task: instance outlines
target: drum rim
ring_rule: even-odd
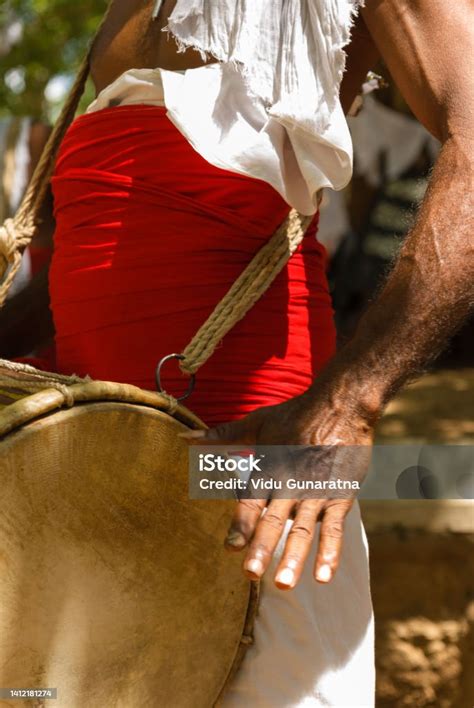
[[[130,403],[149,407],[167,414],[192,430],[207,430],[206,424],[191,411],[171,397],[163,394],[138,388],[130,384],[102,381],[88,381],[67,386],[67,394],[62,390],[46,387],[40,391],[28,394],[28,382],[25,386],[25,397],[6,406],[0,412],[0,438],[1,438],[40,417],[61,408],[89,402],[107,402]],[[17,388],[22,389],[20,380]]]

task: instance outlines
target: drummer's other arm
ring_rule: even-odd
[[[469,313],[474,301],[473,178],[474,141],[473,136],[474,104],[474,75],[470,60],[474,53],[474,7],[470,0],[447,3],[442,0],[367,0],[364,19],[394,79],[416,116],[443,144],[415,226],[405,241],[397,261],[384,287],[361,321],[355,336],[332,366],[341,395],[371,421],[379,416],[385,405],[398,388],[437,355]]]

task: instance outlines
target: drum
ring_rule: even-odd
[[[65,708],[138,708],[162,706],[204,708],[216,705],[250,641],[256,601],[255,587],[242,576],[240,555],[227,553],[222,544],[234,506],[230,501],[193,501],[188,498],[188,445],[176,435],[181,431],[206,427],[194,414],[164,396],[121,384],[94,382],[43,384],[37,392],[17,374],[15,385],[0,389],[0,477],[2,504],[0,523],[0,687],[57,689],[57,699],[45,704]],[[0,705],[17,707],[21,702],[4,698]]]

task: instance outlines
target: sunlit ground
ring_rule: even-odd
[[[377,443],[395,443],[399,441],[417,441],[455,443],[468,443],[474,441],[474,367],[455,370],[441,370],[424,376],[404,390],[388,407],[377,429]]]

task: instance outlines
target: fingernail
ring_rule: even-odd
[[[332,572],[331,568],[328,564],[324,564],[318,568],[316,576],[316,579],[321,582],[329,582],[332,576]]]
[[[259,560],[254,558],[248,561],[244,565],[244,569],[250,573],[256,576],[260,577],[263,573],[263,563]]]
[[[196,430],[192,431],[189,431],[178,433],[178,437],[185,439],[199,439],[205,437],[206,433],[206,431],[202,430]]]
[[[225,545],[229,545],[236,548],[243,548],[246,544],[246,540],[242,533],[232,530],[228,534],[225,540]]]
[[[277,583],[290,587],[293,585],[295,576],[294,571],[290,568],[285,568],[280,571],[277,575],[275,579]]]

